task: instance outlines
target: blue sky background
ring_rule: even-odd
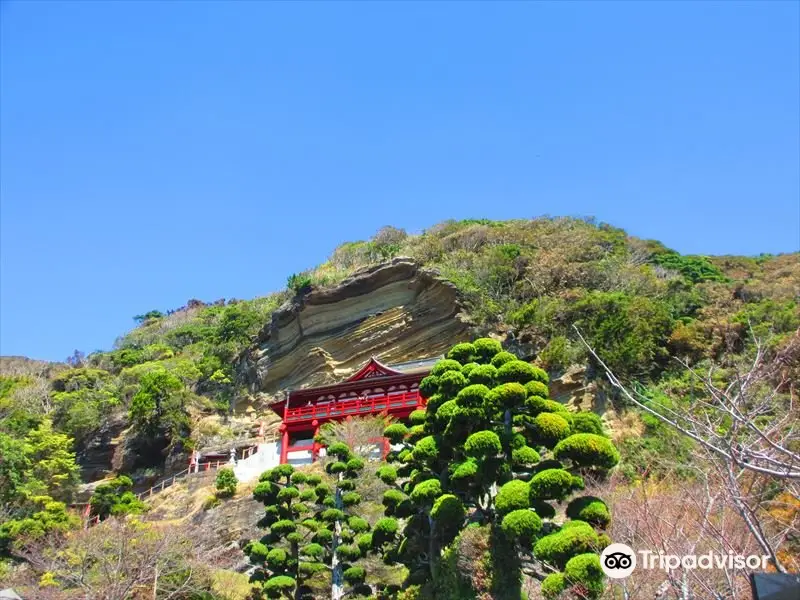
[[[385,223],[417,231],[447,218],[591,215],[645,238],[655,238],[684,253],[743,254],[796,251],[800,245],[800,19],[797,2],[444,3],[86,2],[8,2],[0,3],[0,352],[62,361],[73,349],[106,349],[133,324],[131,316],[150,310],[176,308],[188,299],[249,298],[282,288],[288,275],[322,262],[339,242],[368,238]]]

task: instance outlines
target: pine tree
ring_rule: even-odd
[[[369,523],[355,512],[362,498],[358,492],[358,478],[365,461],[356,457],[344,443],[335,443],[327,448],[326,476],[304,473],[287,464],[276,467],[262,474],[252,495],[265,504],[265,515],[260,524],[269,532],[259,540],[253,540],[245,548],[245,552],[259,568],[250,580],[257,584],[253,592],[253,598],[314,598],[309,582],[318,573],[328,571],[331,577],[331,598],[340,600],[348,587],[354,593],[370,593],[369,587],[364,585],[366,570],[356,562],[370,551],[372,544]]]
[[[558,570],[545,591],[578,584],[590,598],[598,588],[597,569],[575,567],[562,572],[573,557],[602,550],[609,538],[592,527],[604,528],[610,518],[605,504],[599,498],[574,499],[567,512],[572,520],[560,527],[551,520],[556,512],[553,502],[561,503],[584,486],[585,472],[602,472],[616,465],[620,455],[604,434],[598,416],[587,413],[573,414],[557,402],[548,399],[548,376],[544,371],[501,349],[499,342],[487,338],[455,345],[420,384],[420,390],[428,399],[426,410],[412,412],[410,428],[402,424],[389,425],[383,433],[396,446],[377,476],[394,487],[384,494],[386,518],[380,525],[382,539],[376,540],[387,559],[405,564],[410,570],[409,580],[418,583],[435,580],[440,553],[470,523],[490,526],[495,552],[514,557],[503,568],[509,571],[520,567],[521,561],[545,563]],[[584,575],[587,580],[575,580],[575,572]],[[584,558],[583,567],[595,560]]]

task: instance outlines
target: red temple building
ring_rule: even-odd
[[[315,461],[324,450],[314,439],[321,425],[330,421],[338,421],[354,416],[386,414],[402,421],[408,418],[411,412],[425,406],[426,399],[421,396],[418,387],[421,380],[426,376],[439,357],[391,365],[384,365],[373,357],[357,372],[341,383],[290,391],[287,400],[273,403],[270,408],[281,417],[280,464],[291,463],[300,464]],[[383,439],[383,451],[388,451],[388,441]]]

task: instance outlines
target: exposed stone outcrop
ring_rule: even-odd
[[[374,355],[387,364],[427,357],[442,353],[453,344],[470,338],[471,332],[456,288],[432,270],[426,269],[410,258],[399,257],[385,263],[357,272],[336,286],[313,289],[290,300],[274,313],[271,322],[263,328],[252,347],[240,356],[237,366],[239,375],[253,393],[261,392],[272,394],[282,389],[312,386],[339,381]]]

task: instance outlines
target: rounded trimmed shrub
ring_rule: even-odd
[[[439,386],[439,382],[438,377],[432,375],[428,375],[420,381],[419,386],[419,391],[424,397],[429,398],[438,392]]]
[[[460,390],[455,399],[456,404],[460,407],[469,408],[481,408],[486,400],[489,396],[490,390],[486,385],[480,384],[473,384],[475,385],[470,385]]]
[[[350,491],[342,494],[342,502],[344,506],[352,506],[356,505],[360,503],[362,499],[360,494],[354,491]]]
[[[549,397],[549,390],[548,386],[544,383],[537,380],[528,381],[528,382],[524,385],[529,395],[533,396],[537,396],[541,397],[545,399]]]
[[[529,508],[529,487],[526,482],[519,480],[512,480],[501,486],[495,498],[495,507],[498,513],[502,515],[518,510]]]
[[[605,469],[609,469],[618,464],[620,457],[619,453],[612,443],[608,438],[599,435],[587,433],[574,434],[559,442],[555,447],[553,453],[554,457],[558,459],[570,459],[575,465],[585,467],[597,467]]]
[[[457,496],[450,494],[446,494],[437,498],[431,511],[431,516],[446,526],[452,526],[461,523],[466,514],[466,511],[462,501]]]
[[[451,465],[451,480],[458,481],[472,478],[477,474],[478,468],[477,462],[470,458],[469,460]]]
[[[446,372],[453,371],[460,371],[462,367],[462,364],[455,360],[449,359],[444,359],[437,362],[432,368],[429,376],[439,377]]]
[[[567,582],[572,585],[578,584],[587,591],[590,598],[596,598],[602,594],[604,590],[604,574],[601,566],[599,554],[593,553],[584,553],[573,557],[566,562],[564,572]]]
[[[409,416],[409,421],[414,425],[420,425],[425,423],[426,419],[426,411],[419,409],[411,412]]]
[[[270,481],[262,481],[256,485],[253,491],[253,498],[261,502],[267,502],[276,498],[279,490],[278,486]]]
[[[439,452],[437,440],[434,436],[427,436],[417,442],[412,451],[413,459],[420,461],[426,461],[435,459]]]
[[[504,516],[501,524],[501,528],[508,537],[528,547],[534,538],[542,528],[542,522],[540,517],[533,511],[526,509],[519,509],[510,512]]]
[[[372,547],[373,542],[373,538],[372,534],[367,533],[358,537],[357,541],[357,545],[362,554],[366,554]]]
[[[276,521],[276,522],[272,524],[270,528],[271,532],[279,536],[283,536],[287,534],[296,530],[296,526],[294,522],[287,519]]]
[[[426,432],[425,429],[425,425],[414,425],[409,429],[409,433],[406,439],[406,441],[413,444],[423,438]]]
[[[463,343],[459,343],[453,346],[446,354],[446,358],[457,361],[462,364],[465,364],[471,362],[476,353],[476,348],[472,343],[467,342]]]
[[[369,525],[368,521],[360,517],[353,515],[348,520],[348,525],[353,532],[357,533],[361,533],[365,532],[369,530]]]
[[[315,542],[324,545],[329,544],[333,539],[333,532],[326,528],[319,528],[311,540]]]
[[[290,478],[293,473],[294,473],[295,469],[291,464],[281,464],[270,470],[273,481],[277,481],[281,478]]]
[[[480,431],[470,435],[467,439],[464,445],[464,451],[469,456],[478,459],[498,455],[502,450],[501,442],[497,434],[492,431]]]
[[[598,537],[595,531],[589,526],[583,527],[564,527],[559,531],[545,536],[538,540],[534,546],[534,553],[536,557],[552,564],[559,568],[564,568],[569,559],[575,556],[591,552],[597,547]]]
[[[574,433],[591,433],[597,435],[605,436],[605,430],[601,418],[596,414],[592,412],[579,412],[572,414],[572,422],[571,427]]]
[[[606,504],[599,498],[592,496],[582,496],[574,499],[566,506],[566,515],[571,519],[584,521],[596,527],[605,528],[610,522],[611,518],[609,510]]]
[[[575,477],[568,472],[562,469],[548,469],[535,474],[530,481],[530,498],[537,500],[548,500],[552,499],[559,500],[565,498],[573,490],[577,483]]]
[[[358,559],[361,555],[360,551],[357,546],[353,545],[340,545],[337,549],[337,553],[346,561],[353,561]]]
[[[399,527],[396,519],[389,517],[385,517],[378,520],[373,528],[373,540],[378,544],[391,540],[396,534]]]
[[[522,434],[518,433],[514,433],[509,443],[510,447],[513,449],[518,449],[523,447],[527,445],[526,438]]]
[[[322,526],[317,520],[311,518],[307,518],[302,521],[301,525],[307,529],[311,531],[316,532]]]
[[[537,379],[537,368],[527,362],[520,360],[508,361],[498,368],[497,375],[497,381],[501,383],[507,383],[514,382],[524,384],[532,380]]]
[[[324,552],[324,547],[317,543],[312,543],[305,546],[301,549],[301,553],[314,558],[318,558],[322,556]]]
[[[285,550],[278,548],[274,548],[268,552],[266,558],[266,562],[271,569],[276,570],[280,569],[286,564],[287,558],[287,554]]]
[[[378,469],[376,473],[379,479],[385,483],[389,485],[393,484],[397,478],[397,471],[395,467],[388,465],[384,465]]]
[[[306,482],[308,477],[304,472],[297,471],[292,474],[291,479],[292,484],[302,484]]]
[[[331,523],[337,521],[344,520],[346,515],[342,510],[334,508],[329,508],[320,513],[320,518],[324,521]]]
[[[476,339],[473,343],[475,353],[474,354],[476,361],[483,364],[490,362],[494,356],[502,352],[502,347],[499,341],[486,337]]]
[[[518,383],[505,383],[493,388],[491,392],[491,400],[499,407],[505,409],[509,409],[523,404],[527,396],[527,392],[524,386]]]
[[[439,377],[439,393],[443,395],[446,398],[453,398],[462,389],[468,385],[467,379],[460,371],[447,371]]]
[[[541,590],[544,597],[548,599],[554,599],[559,597],[567,587],[564,573],[556,572],[546,576],[541,585]]]
[[[561,440],[567,438],[570,434],[570,426],[566,419],[559,415],[554,413],[543,412],[537,415],[534,419],[532,430],[532,434],[539,443],[544,446],[551,449]]]
[[[337,460],[336,462],[328,463],[326,466],[326,471],[331,474],[337,474],[346,471],[347,467],[346,463],[341,462]]]
[[[285,487],[280,490],[277,495],[277,499],[280,501],[285,501],[291,499],[298,498],[300,495],[300,491],[295,487],[291,486],[289,487]]]
[[[358,471],[364,468],[365,463],[363,459],[359,457],[353,457],[348,460],[346,466],[347,466],[347,470],[352,471]]]
[[[355,489],[356,485],[355,481],[351,479],[344,479],[338,482],[338,486],[341,490],[346,491],[351,491]]]
[[[382,502],[384,506],[390,507],[394,507],[400,504],[406,497],[401,491],[394,489],[390,489],[384,492]]]
[[[436,412],[436,419],[438,423],[442,424],[446,424],[452,417],[458,408],[455,400],[450,400],[445,402],[440,406]]]
[[[362,567],[356,566],[352,566],[344,571],[342,575],[345,581],[350,584],[353,585],[360,583],[364,581],[366,577],[366,570]]]
[[[397,423],[390,425],[384,429],[383,436],[389,439],[391,443],[396,444],[402,442],[408,433],[408,428],[404,425],[400,423]]]
[[[322,482],[322,478],[320,475],[316,474],[309,474],[311,475],[307,475],[306,482],[309,485],[314,486],[318,485]]]
[[[263,589],[267,596],[271,598],[279,598],[285,595],[290,595],[295,588],[296,582],[294,578],[284,575],[278,575],[267,580]]]
[[[490,364],[485,364],[481,365],[478,365],[470,371],[467,377],[469,384],[473,385],[478,384],[483,384],[489,386],[493,386],[495,383],[497,372],[497,368]]]
[[[441,482],[437,479],[428,479],[417,484],[410,493],[411,500],[418,504],[432,503],[436,498],[442,494]]]
[[[516,361],[518,360],[517,356],[509,352],[505,351],[501,351],[494,355],[490,361],[492,365],[499,369],[504,365],[509,362]]]
[[[526,467],[536,465],[542,459],[537,451],[528,446],[522,446],[522,447],[512,450],[512,461],[515,467]]]

